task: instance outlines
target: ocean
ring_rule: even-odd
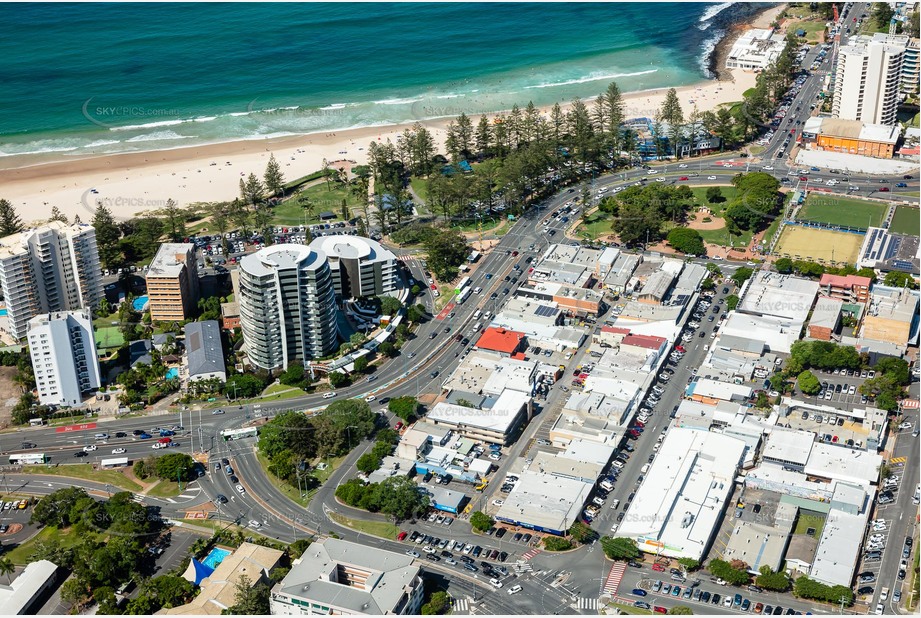
[[[0,4],[0,70],[4,91],[4,113],[0,115],[0,157],[44,153],[64,156],[157,150],[211,143],[322,132],[448,116],[496,111],[531,102],[538,106],[596,96],[614,79],[624,92],[691,84],[709,77],[709,54],[728,28],[770,5],[763,3],[636,3],[529,4],[415,3],[228,4],[216,3]]]

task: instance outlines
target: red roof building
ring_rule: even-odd
[[[823,274],[819,282],[823,292],[829,297],[839,299],[846,302],[859,302],[864,303],[868,301],[871,284],[871,278],[854,275],[849,275],[845,276],[830,274]]]
[[[622,346],[631,346],[659,352],[667,341],[665,338],[656,336],[646,335],[639,335],[632,334],[625,336],[621,343]]]
[[[511,356],[520,350],[523,346],[525,335],[520,332],[508,330],[504,328],[497,328],[491,327],[486,329],[474,346],[478,349],[494,351],[506,356]]]

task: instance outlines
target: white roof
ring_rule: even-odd
[[[191,243],[162,243],[159,248],[147,271],[147,277],[167,277],[171,278],[178,277],[182,270],[186,266],[184,261],[189,251],[194,251],[194,245]],[[181,255],[182,261],[176,258]]]
[[[615,536],[634,538],[644,551],[675,557],[686,557],[701,559],[715,529],[719,525],[726,501],[730,498],[734,487],[734,480],[746,448],[744,441],[716,433],[674,427],[668,432],[662,445]]]
[[[742,291],[743,295],[736,311],[755,315],[774,316],[789,319],[802,325],[812,307],[820,286],[818,282],[787,275],[764,271],[757,271],[746,283]]]
[[[812,448],[808,461],[804,469],[805,474],[851,482],[866,486],[874,484],[879,476],[879,468],[883,461],[883,457],[879,454],[849,448],[835,444],[815,443]]]
[[[534,526],[557,531],[567,530],[578,517],[593,488],[593,484],[571,479],[531,472],[522,472],[519,476],[519,481],[497,513],[497,517]]]
[[[728,316],[726,321],[719,330],[720,336],[726,335],[763,342],[772,352],[789,353],[793,343],[799,340],[803,322],[775,316],[755,315],[733,311]]]
[[[825,525],[811,567],[810,576],[821,583],[850,587],[855,569],[858,564],[863,536],[862,531],[866,529],[869,511],[856,515],[832,508],[828,513]]]
[[[482,410],[443,402],[436,403],[427,415],[428,419],[440,422],[504,433],[508,432],[513,422],[531,398],[524,393],[507,389],[498,398],[492,408]]]
[[[568,446],[565,452],[558,454],[558,457],[604,466],[608,463],[613,455],[615,449],[613,446],[585,440],[573,440]]]
[[[10,584],[0,584],[0,607],[5,615],[16,615],[23,614],[28,605],[32,602],[39,591],[57,571],[58,567],[54,563],[47,560],[40,560],[29,564]]]
[[[703,378],[698,380],[694,383],[693,394],[697,396],[718,399],[725,401],[729,401],[742,398],[746,399],[751,397],[753,391],[751,387],[724,382]]]
[[[393,253],[372,239],[353,235],[334,235],[330,236],[317,237],[308,245],[313,249],[326,255],[331,259],[357,259],[364,263],[368,263],[392,261],[396,259]]]
[[[762,454],[764,459],[772,459],[779,462],[789,462],[805,466],[815,443],[815,436],[813,432],[775,427],[772,431]]]

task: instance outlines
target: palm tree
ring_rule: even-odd
[[[8,579],[8,583],[11,584],[11,574],[15,571],[15,567],[12,561],[7,557],[2,557],[0,560],[0,575],[6,575]]]

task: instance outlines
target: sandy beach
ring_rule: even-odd
[[[239,141],[187,148],[74,159],[36,165],[15,156],[0,160],[0,181],[3,197],[14,205],[25,222],[37,222],[47,219],[54,205],[70,218],[78,215],[85,222],[89,221],[98,200],[103,200],[118,219],[126,219],[143,212],[160,209],[169,198],[184,207],[196,203],[229,200],[238,195],[239,178],[252,172],[261,176],[272,153],[279,162],[286,179],[295,179],[320,169],[324,159],[330,162],[344,159],[366,164],[368,144],[373,141],[394,141],[409,124],[383,127],[367,127],[341,131],[264,140]],[[695,107],[702,112],[729,102],[740,101],[744,91],[754,86],[755,74],[746,72],[719,70],[720,79],[676,88],[685,116]],[[624,97],[627,117],[652,117],[661,105],[667,89],[627,93]],[[725,48],[747,27],[767,27],[781,9],[782,5],[766,10],[750,23],[731,32],[721,44]],[[439,152],[443,152],[445,128],[450,119],[421,121],[435,136]],[[599,91],[608,84],[599,82]],[[550,110],[542,109],[546,117]]]

